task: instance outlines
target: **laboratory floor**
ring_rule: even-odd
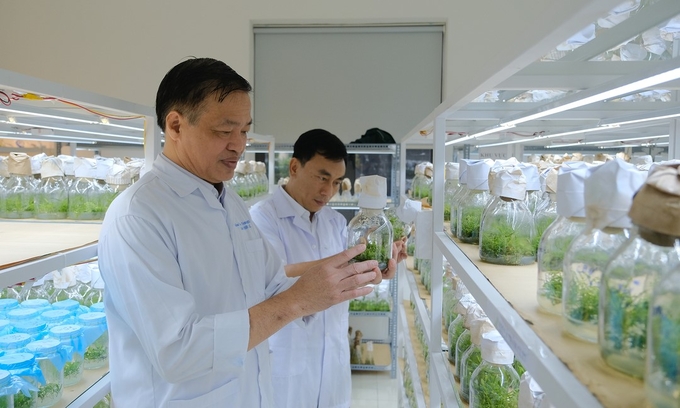
[[[351,408],[398,408],[398,387],[397,380],[390,378],[390,372],[352,371],[352,401]]]

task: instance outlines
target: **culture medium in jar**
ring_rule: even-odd
[[[632,230],[631,237],[618,250],[609,262],[602,278],[600,298],[599,342],[600,352],[605,362],[610,366],[629,375],[639,378],[643,378],[648,338],[648,318],[651,293],[657,281],[678,267],[680,245],[676,245],[680,236],[680,226],[676,221],[680,215],[680,209],[668,203],[680,203],[680,180],[676,166],[657,166],[651,171],[645,184],[635,196],[629,214],[632,223],[637,227]]]
[[[37,189],[33,181],[30,158],[26,153],[12,153],[8,157],[8,168],[10,175],[5,187],[5,199],[4,218],[16,219],[33,218],[35,210],[35,197]]]
[[[496,161],[489,174],[489,182],[493,199],[484,211],[480,227],[479,248],[480,259],[485,262],[504,265],[525,265],[532,264],[535,260],[535,249],[533,244],[535,229],[532,213],[525,204],[526,188],[526,179],[516,161]]]
[[[62,345],[70,347],[71,353],[70,357],[65,364],[63,372],[64,376],[63,383],[64,386],[70,386],[76,384],[81,381],[83,374],[83,362],[86,345],[84,339],[82,326],[78,325],[62,325],[53,327],[49,331],[50,337],[58,339]]]
[[[14,353],[4,355],[0,357],[0,370],[4,370],[9,371],[12,375],[20,377],[24,381],[33,387],[22,387],[22,390],[18,392],[14,395],[14,408],[32,408],[36,406],[38,395],[38,387],[44,382],[44,378],[40,369],[36,363],[35,356],[31,353]]]
[[[432,163],[424,162],[416,165],[414,178],[412,179],[411,188],[411,198],[417,200],[426,199],[427,204],[431,204],[432,186]]]
[[[553,181],[556,189],[558,217],[545,231],[541,237],[537,252],[538,274],[537,297],[539,309],[544,312],[556,315],[562,315],[563,270],[564,258],[574,238],[580,235],[585,227],[584,183],[587,176],[589,166],[582,162],[569,162],[564,164],[559,168],[556,182],[548,177],[546,184],[547,189],[551,189],[550,185]]]
[[[97,312],[83,313],[78,318],[78,322],[83,328],[86,339],[91,338],[95,340],[88,344],[84,354],[84,368],[88,370],[100,368],[108,364],[109,347],[108,340],[108,328],[105,314]]]
[[[646,174],[637,170],[634,166],[618,158],[588,170],[589,174],[585,181],[584,198],[586,206],[586,227],[582,233],[574,239],[565,257],[564,263],[563,312],[563,322],[565,331],[572,336],[590,342],[596,343],[598,339],[598,320],[601,277],[612,254],[629,238],[629,230],[632,226],[628,214],[634,194],[644,183]]]
[[[35,203],[35,217],[41,219],[62,219],[66,218],[68,210],[68,186],[65,180],[61,160],[56,157],[47,157],[43,161],[40,171],[41,180],[37,188]]]
[[[479,235],[483,211],[492,198],[489,192],[488,178],[490,169],[494,162],[488,158],[484,160],[468,160],[467,165],[467,187],[469,191],[462,198],[458,208],[457,235],[458,239],[464,243],[475,244],[479,244]]]
[[[518,406],[519,399],[520,377],[513,367],[514,354],[499,332],[494,330],[483,334],[481,345],[481,355],[482,361],[472,374],[470,380],[470,389],[469,408],[514,408]]]
[[[451,237],[456,238],[457,236],[457,230],[458,214],[460,203],[469,190],[467,187],[467,160],[462,160],[459,164],[459,184],[460,188],[456,191],[450,199],[449,205],[451,216],[450,214],[449,231]]]
[[[348,248],[360,244],[366,245],[365,251],[355,257],[353,261],[377,260],[380,270],[385,270],[392,255],[393,232],[390,223],[383,210],[387,201],[387,193],[386,180],[383,176],[361,176],[362,193],[359,199],[359,213],[348,223]]]

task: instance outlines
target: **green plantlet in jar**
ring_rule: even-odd
[[[597,323],[598,318],[599,300],[599,296],[600,288],[597,286],[592,286],[588,283],[578,281],[574,281],[572,290],[569,291],[569,296],[567,300],[566,310],[566,314],[573,319],[585,322]]]
[[[34,206],[34,196],[27,194],[8,194],[5,198],[5,207],[8,214],[12,213],[16,213],[33,212],[35,207]]]
[[[541,295],[547,299],[554,305],[560,304],[562,302],[562,298],[563,278],[562,271],[551,271],[546,274],[546,279],[542,287]]]
[[[107,351],[104,346],[98,345],[94,343],[88,347],[85,352],[84,356],[85,360],[93,361],[97,361],[105,359],[108,355]]]
[[[557,216],[555,213],[553,216],[549,216],[545,215],[537,218],[535,220],[536,234],[533,241],[535,251],[537,253],[539,246],[541,238],[546,229],[553,223]]]
[[[518,406],[519,388],[518,384],[508,388],[506,382],[512,380],[491,371],[484,370],[479,372],[474,383],[470,386],[475,388],[474,401],[471,401],[471,407],[473,402],[475,408],[515,408]]]
[[[384,246],[380,246],[373,242],[366,242],[366,247],[365,251],[358,255],[353,258],[355,262],[360,262],[368,260],[374,260],[378,261],[379,269],[384,270],[387,266],[387,264],[390,258],[387,248]],[[391,250],[391,246],[389,249]]]
[[[479,237],[481,219],[483,208],[479,207],[468,207],[459,209],[461,213],[461,233],[458,238],[463,242],[468,243],[478,243]]]
[[[533,263],[536,253],[531,239],[528,233],[522,234],[522,231],[517,230],[507,223],[500,221],[492,222],[491,226],[485,226],[481,240],[480,255],[481,259],[488,262],[501,263],[507,265],[519,265]]]
[[[610,287],[606,289],[609,292],[608,297],[609,304],[605,306],[609,312],[609,318],[605,322],[604,330],[605,340],[609,344],[616,350],[629,349],[637,349],[644,353],[646,346],[647,324],[647,316],[649,308],[649,301],[641,298],[645,295],[643,294],[636,296],[631,295],[630,291],[624,288],[617,290]]]
[[[35,397],[33,395],[29,396],[24,395],[23,392],[20,392],[14,395],[14,408],[32,408],[34,405],[36,401],[35,402]]]
[[[38,400],[41,401],[46,400],[50,401],[58,396],[61,391],[62,387],[60,384],[55,383],[51,383],[40,387],[38,391]]]
[[[460,390],[461,398],[466,401],[469,401],[470,389],[470,382],[472,375],[477,367],[482,363],[482,359],[481,350],[478,346],[467,355],[464,367],[461,367],[466,371],[461,373],[461,386]]]
[[[401,238],[405,236],[404,229],[404,223],[391,211],[387,211],[385,214],[391,225],[393,230],[393,240],[396,241],[400,240]]]
[[[71,362],[67,362],[64,366],[64,378],[70,378],[70,377],[78,375],[80,371],[81,363],[77,361],[69,361]]]
[[[92,217],[104,216],[103,215],[106,209],[102,204],[101,200],[93,197],[91,198],[83,195],[73,194],[75,195],[70,195],[69,200],[68,214],[69,218],[78,218],[88,214]]]
[[[526,370],[522,364],[519,360],[515,358],[512,365],[515,370],[518,374],[518,375],[520,378],[525,371],[526,373]]]
[[[445,203],[444,208],[444,221],[446,222],[450,221],[451,212],[450,209],[450,205],[447,203]]]

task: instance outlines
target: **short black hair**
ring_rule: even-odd
[[[317,154],[318,154],[331,161],[338,161],[342,160],[346,165],[348,157],[346,146],[337,136],[323,129],[314,129],[306,132],[301,135],[294,144],[293,155],[292,157],[297,159],[303,166]]]
[[[210,58],[190,58],[174,66],[165,76],[159,86],[156,97],[156,108],[157,122],[161,130],[165,131],[165,118],[173,109],[186,116],[189,122],[195,124],[200,114],[200,108],[209,95],[214,95],[220,103],[231,93],[235,91],[251,92],[252,88],[248,81],[242,77],[224,62]]]

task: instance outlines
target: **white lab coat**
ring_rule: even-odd
[[[249,326],[248,308],[289,287],[291,283],[285,276],[280,258],[251,222],[246,206],[234,192],[225,188],[219,198],[215,187],[178,166],[160,154],[152,170],[114,200],[105,217],[99,243],[99,266],[106,284],[105,303],[110,339],[110,369],[112,396],[117,407],[205,408],[210,407],[273,407],[269,353],[269,347],[266,341],[248,352]]]
[[[270,338],[270,343],[275,405],[279,408],[295,407],[308,408],[345,408],[351,405],[351,371],[349,351],[348,330],[349,302],[342,302],[317,315],[305,328],[291,323]],[[347,236],[346,219],[339,213],[327,206],[314,215],[314,220],[310,222],[309,213],[285,192],[282,187],[278,187],[270,198],[255,205],[251,210],[253,221],[281,256],[286,264],[316,260],[336,254],[346,248]]]

